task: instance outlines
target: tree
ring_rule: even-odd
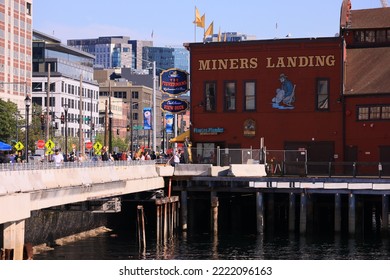
[[[16,104],[10,101],[5,101],[1,99],[0,100],[0,139],[5,142],[9,143],[17,138],[16,136],[18,132],[18,118],[19,112]]]

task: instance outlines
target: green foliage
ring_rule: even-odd
[[[0,117],[1,115],[0,122],[0,140],[5,142],[11,144],[11,140],[17,139],[16,138],[16,134],[18,129],[17,126],[17,119],[19,112],[16,104],[10,101],[5,101],[1,99],[0,100]]]

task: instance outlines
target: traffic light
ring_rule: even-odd
[[[93,123],[91,123],[91,129],[94,130],[95,128],[95,124]]]
[[[121,134],[120,133],[120,130],[118,128],[117,130],[117,135]]]
[[[61,124],[64,124],[65,122],[65,117],[63,113],[62,112],[61,116],[60,120],[61,118]]]
[[[126,128],[129,133],[130,130],[130,125],[126,125],[128,126]]]

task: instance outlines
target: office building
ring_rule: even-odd
[[[24,110],[25,106],[24,101],[26,93],[30,93],[31,87],[32,67],[31,69],[32,51],[32,0],[1,0],[0,3],[0,89],[0,98],[6,100],[10,100],[18,105],[19,110]]]

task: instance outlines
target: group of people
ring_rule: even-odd
[[[13,153],[13,152],[6,154],[1,154],[0,157],[0,163],[22,163],[26,162],[26,159],[22,151],[17,151],[17,153]]]

